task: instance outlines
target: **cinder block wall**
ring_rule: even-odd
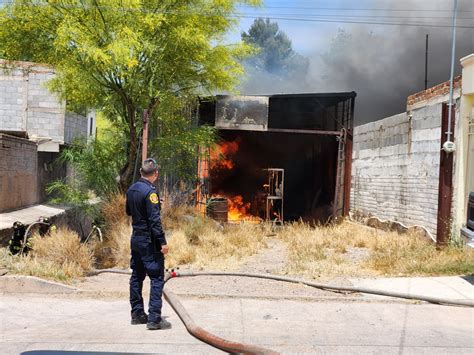
[[[88,121],[87,117],[68,111],[65,116],[65,128],[64,143],[72,143],[73,139],[87,138],[88,128]]]
[[[22,128],[24,117],[22,116],[23,108],[25,96],[24,92],[25,88],[24,79],[22,73],[10,73],[0,70],[0,128],[3,130],[18,131],[22,130]]]
[[[37,179],[37,144],[28,140],[11,136],[10,135],[0,134],[0,212],[35,204],[38,202]]]
[[[0,129],[8,131],[27,131],[31,139],[35,136],[49,138],[54,142],[59,144],[70,143],[74,137],[88,136],[88,121],[87,117],[66,111],[65,104],[54,94],[49,91],[47,87],[48,82],[54,77],[54,70],[48,67],[26,62],[15,62],[10,69],[0,69]],[[0,60],[0,64],[5,61]]]
[[[28,118],[25,130],[29,133],[30,137],[34,135],[41,137],[49,137],[55,142],[64,142],[64,125],[65,107],[58,97],[50,92],[46,86],[48,81],[52,79],[54,75],[53,70],[39,69],[28,74],[28,86],[27,97],[28,97],[27,114]]]
[[[62,142],[64,138],[64,120],[65,108],[58,98],[47,89],[46,84],[54,75],[53,69],[28,63],[18,62],[13,69],[0,70],[0,127],[2,130],[27,131],[30,136],[50,137],[53,141]]]
[[[351,196],[351,210],[358,211],[384,219],[396,220],[407,225],[423,225],[435,235],[437,224],[437,214],[441,127],[442,104],[438,103],[412,110],[411,117],[406,113],[400,114],[374,122],[359,126],[354,129],[354,143]]]

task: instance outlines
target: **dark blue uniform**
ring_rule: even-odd
[[[127,215],[132,216],[132,223],[133,231],[131,239],[131,263],[132,275],[130,281],[130,301],[132,310],[132,314],[138,315],[144,312],[144,307],[142,295],[143,282],[147,274],[150,278],[151,284],[148,321],[157,323],[161,322],[162,294],[164,283],[164,257],[161,251],[161,246],[166,244],[166,239],[162,227],[160,213],[161,208],[159,198],[155,187],[152,183],[145,179],[141,178],[129,188],[126,194],[126,211]]]

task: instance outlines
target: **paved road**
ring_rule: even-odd
[[[367,353],[400,354],[474,354],[474,309],[398,302],[336,301],[315,302],[288,300],[193,298],[181,298],[182,302],[196,322],[205,328],[223,337],[260,345],[286,353],[304,352],[308,353],[355,354]],[[18,354],[26,352],[39,354],[39,350],[57,350],[71,352],[88,351],[103,352],[152,353],[206,353],[219,352],[190,336],[169,306],[165,304],[164,313],[173,324],[173,329],[164,331],[147,331],[144,326],[129,326],[129,307],[127,301],[122,299],[111,299],[105,300],[67,296],[24,295],[3,294],[0,303],[1,332],[0,347],[1,354]]]

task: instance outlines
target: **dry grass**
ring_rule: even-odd
[[[343,275],[347,276],[368,275],[373,275],[374,271],[364,266],[361,258],[353,258],[345,257],[350,247],[357,248],[363,248],[373,243],[372,238],[355,233],[345,224],[314,228],[304,223],[295,223],[285,226],[277,236],[288,244],[288,248],[289,258],[285,272],[292,274],[306,274],[314,277]]]
[[[434,275],[474,274],[474,251],[450,247],[439,250],[429,241],[415,232],[403,234],[379,230],[348,222],[335,225],[315,227],[302,223],[285,224],[274,236],[287,244],[288,260],[282,273],[301,274],[311,277],[327,276]],[[2,264],[13,272],[64,281],[82,277],[90,268],[129,267],[131,230],[129,218],[125,215],[124,196],[118,196],[102,206],[106,222],[103,243],[85,245],[79,244],[79,237],[68,229],[60,229],[45,238],[34,238],[32,251],[28,257],[11,257],[4,248],[0,255]],[[226,270],[238,267],[248,257],[266,248],[265,238],[272,233],[268,225],[241,224],[221,226],[215,222],[202,216],[190,207],[183,206],[165,209],[163,215],[163,221],[170,249],[166,262],[168,268],[186,265],[196,269],[203,268]]]
[[[314,228],[302,223],[291,224],[284,228],[278,236],[288,244],[289,260],[285,271],[289,273],[303,273],[314,277],[321,276],[361,276],[384,275],[398,276],[417,275],[441,275],[470,274],[474,273],[474,251],[450,247],[438,251],[433,243],[415,232],[411,232],[404,234],[382,231],[351,223],[346,222],[338,225]]]
[[[194,216],[192,219],[187,221],[182,229],[173,230],[169,238],[170,254],[167,258],[167,267],[173,267],[188,264],[198,268],[202,268],[206,267],[214,269],[232,269],[241,263],[247,256],[255,254],[266,245],[264,239],[265,233],[257,226],[245,224],[229,225],[222,227],[218,225],[213,221],[200,216]]]
[[[130,259],[130,238],[132,230],[129,219],[125,212],[125,195],[118,194],[102,205],[102,211],[106,223],[106,227],[104,231],[104,239],[103,243],[94,242],[91,246],[96,262],[98,268],[110,268],[114,267],[125,268],[129,267]]]
[[[373,251],[369,260],[367,260],[367,265],[383,274],[400,275],[445,275],[468,274],[474,274],[474,251],[471,249],[463,249],[452,246],[437,251],[435,244],[414,233],[406,233],[388,238],[377,248]]]
[[[209,267],[220,269],[229,268],[236,265],[246,257],[259,251],[264,245],[264,234],[261,227],[243,224],[239,225],[230,225],[223,227],[211,220],[202,216],[193,208],[189,206],[179,206],[163,210],[163,223],[171,253],[166,257],[166,266],[170,268],[182,265],[191,265],[198,268]],[[129,218],[125,214],[125,199],[119,196],[104,205],[104,214],[108,228],[104,235],[104,242],[100,244],[95,244],[93,248],[98,267],[128,267],[130,258],[130,240],[131,230]]]
[[[3,265],[13,273],[35,276],[51,279],[64,282],[70,282],[71,280],[83,277],[85,273],[93,268],[94,260],[91,252],[87,246],[81,244],[79,237],[76,233],[68,229],[62,228],[52,232],[47,236],[42,238],[38,236],[32,237],[32,249],[27,256],[13,256],[9,255],[6,249],[2,249],[1,257]]]
[[[288,264],[282,272],[294,274],[305,274],[312,277],[325,276],[430,275],[474,274],[474,251],[451,247],[438,251],[431,242],[415,232],[403,234],[379,230],[352,223],[345,222],[337,225],[313,227],[303,223],[288,224],[277,233],[276,238],[286,242],[288,250]],[[167,258],[167,267],[188,265],[195,268],[232,269],[266,246],[265,237],[270,231],[268,226],[247,224],[220,226],[215,222],[202,216],[189,205],[164,209],[163,222],[171,252]],[[124,213],[125,198],[118,196],[104,206],[104,212],[108,226],[103,244],[94,246],[94,254],[99,267],[129,267],[131,223]]]

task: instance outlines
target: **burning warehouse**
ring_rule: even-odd
[[[278,222],[297,220],[301,219],[310,222],[323,222],[333,217],[345,215],[349,212],[349,205],[352,147],[353,115],[356,92],[343,93],[301,94],[262,96],[220,96],[210,99],[201,99],[199,109],[199,122],[217,127],[220,140],[217,148],[211,151],[201,151],[198,168],[200,182],[197,192],[197,204],[213,217],[223,221],[260,221],[267,220]]]

